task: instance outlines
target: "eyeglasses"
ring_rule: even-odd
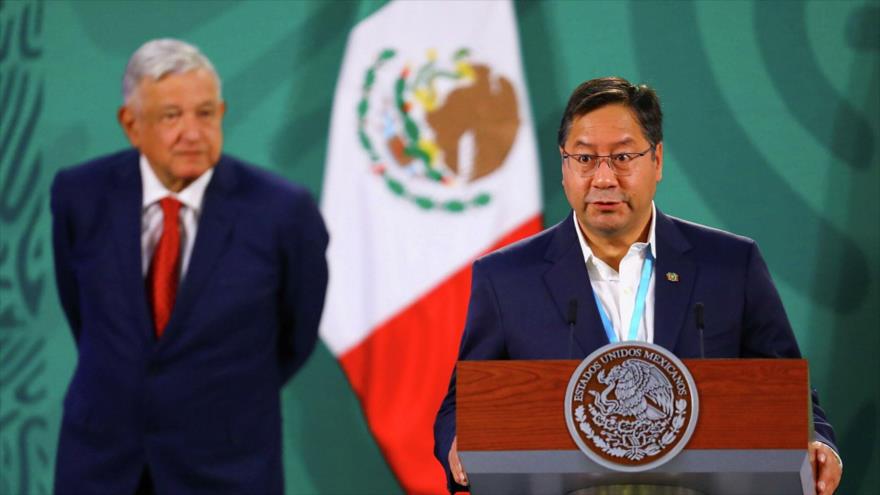
[[[636,164],[635,161],[649,152],[653,152],[655,148],[655,144],[642,152],[637,152],[615,153],[607,155],[581,154],[570,154],[563,150],[562,156],[563,160],[570,158],[575,159],[568,162],[573,171],[578,174],[581,178],[587,178],[593,176],[598,169],[602,161],[606,161],[613,172],[618,176],[626,176],[631,174],[634,170]]]

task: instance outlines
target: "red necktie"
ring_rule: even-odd
[[[155,249],[148,274],[147,283],[157,338],[161,337],[170,318],[176,295],[180,270],[180,235],[178,214],[181,206],[179,201],[171,197],[166,197],[159,201],[164,217],[161,237]]]

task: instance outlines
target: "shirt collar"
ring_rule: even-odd
[[[163,185],[155,174],[145,155],[140,154],[140,169],[142,181],[143,199],[142,208],[145,209],[165,197],[170,196],[175,198],[188,208],[192,209],[196,214],[200,213],[205,191],[210,181],[214,171],[213,166],[181,191],[176,193],[169,190]]]
[[[657,260],[656,243],[656,207],[652,200],[652,213],[648,238],[648,243],[637,242],[632,245],[630,249],[634,248],[640,250],[644,249],[645,246],[650,246],[652,258]],[[580,227],[576,215],[573,215],[574,225],[584,257],[585,262],[589,263],[595,258],[595,261],[602,261],[597,257],[595,257]]]

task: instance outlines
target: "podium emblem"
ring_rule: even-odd
[[[602,466],[616,471],[633,472],[653,469],[673,459],[687,444],[697,423],[699,403],[696,387],[689,371],[679,359],[662,347],[644,342],[623,342],[604,346],[583,360],[570,378],[565,397],[565,417],[570,434],[577,445],[589,458]]]

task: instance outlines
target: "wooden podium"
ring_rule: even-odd
[[[675,489],[637,488],[632,484],[681,488],[679,493],[728,494],[814,494],[814,486],[807,450],[812,425],[807,362],[803,360],[769,359],[685,359],[699,392],[700,410],[697,426],[689,443],[673,460],[653,470],[639,473],[619,473],[596,464],[578,449],[567,430],[564,414],[564,400],[567,383],[580,361],[459,361],[457,369],[457,423],[458,449],[475,495],[489,494],[644,493],[676,493]]]

